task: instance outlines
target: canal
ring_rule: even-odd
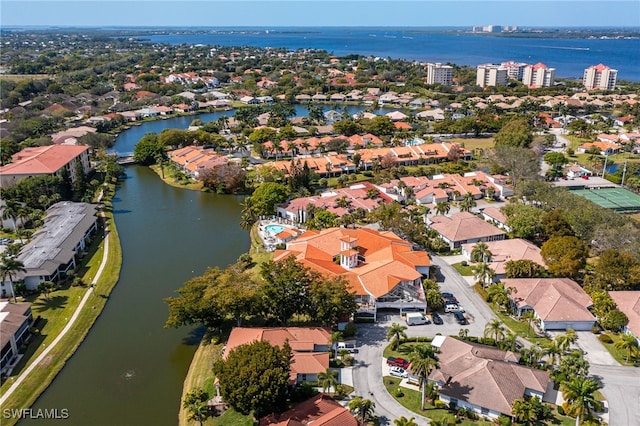
[[[67,408],[70,419],[58,421],[70,425],[176,425],[183,382],[199,340],[199,329],[163,329],[168,310],[162,299],[169,296],[189,278],[202,274],[208,266],[225,266],[233,262],[250,247],[248,233],[239,228],[240,198],[185,190],[166,185],[148,168],[133,166],[127,168],[127,178],[122,182],[114,200],[115,220],[122,244],[123,262],[120,279],[105,308],[84,342],[44,394],[37,400],[34,409]],[[48,424],[56,421],[29,420],[20,424]]]

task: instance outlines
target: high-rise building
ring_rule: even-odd
[[[524,68],[528,65],[527,64],[518,62],[510,61],[502,62],[501,65],[502,67],[507,69],[507,75],[509,79],[521,81],[523,77]]]
[[[508,80],[507,69],[500,65],[488,64],[477,65],[477,85],[481,87],[504,85],[506,85]]]
[[[602,64],[599,64],[585,69],[583,80],[584,87],[588,90],[614,90],[616,83],[618,70],[611,69],[611,68]]]
[[[452,84],[453,67],[448,65],[444,65],[440,63],[427,63],[427,84],[437,84],[444,85],[448,86]]]
[[[538,64],[525,66],[524,69],[522,81],[524,85],[532,88],[553,86],[555,75],[555,68],[548,68],[544,63],[536,63]]]

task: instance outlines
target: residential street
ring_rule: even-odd
[[[590,372],[602,381],[604,387],[601,391],[607,399],[609,410],[609,425],[613,426],[622,425],[640,425],[640,389],[640,368],[591,364]]]

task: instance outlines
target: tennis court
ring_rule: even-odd
[[[640,211],[640,196],[632,192],[622,188],[603,188],[599,189],[594,189],[574,190],[570,192],[588,199],[601,206],[619,212],[636,212]]]

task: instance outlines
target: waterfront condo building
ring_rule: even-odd
[[[453,67],[448,65],[444,65],[440,63],[427,63],[427,84],[438,84],[448,86],[452,84],[453,71]]]
[[[534,65],[528,65],[524,67],[522,82],[526,86],[531,88],[550,87],[554,85],[555,72],[555,68],[550,68],[541,62]]]
[[[477,65],[477,85],[484,88],[490,86],[506,85],[508,78],[507,69],[500,65],[488,64]]]
[[[599,64],[585,69],[583,80],[583,84],[586,90],[614,90],[616,83],[618,70],[611,69],[611,68],[602,64]]]
[[[507,78],[515,80],[522,81],[523,76],[525,67],[529,64],[524,63],[511,61],[501,62],[501,67],[506,68],[507,72]]]
[[[89,146],[79,145],[49,145],[51,146],[29,147],[24,149],[12,156],[12,162],[4,166],[0,167],[0,188],[7,188],[13,186],[23,179],[29,177],[46,175],[63,177],[67,173],[72,183],[75,182],[77,169],[78,165],[80,165],[84,174],[88,173],[91,167],[89,160]]]

